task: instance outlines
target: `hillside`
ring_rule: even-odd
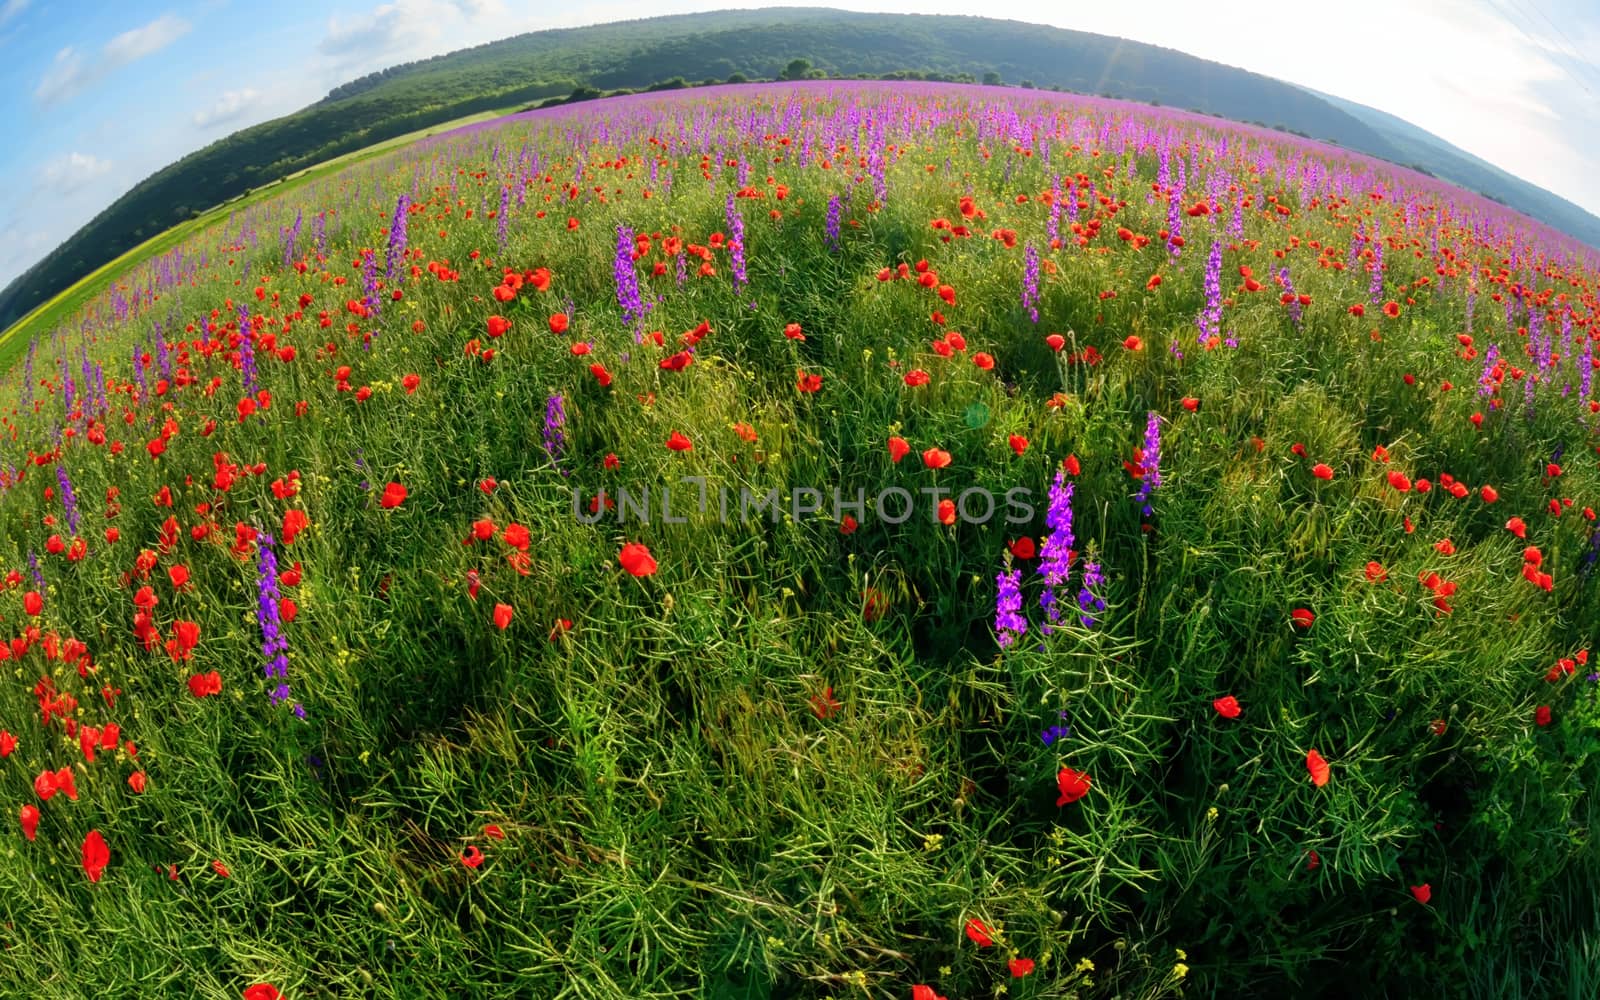
[[[1433,175],[1458,185],[1484,194],[1532,217],[1553,225],[1593,246],[1600,246],[1600,219],[1573,203],[1519,178],[1398,117],[1370,107],[1318,92],[1313,93],[1368,124],[1396,149],[1404,162],[1425,166]]]
[[[977,17],[863,14],[816,8],[777,8],[672,16],[582,28],[534,32],[371,74],[337,88],[322,101],[294,114],[243,130],[183,158],[140,183],[0,293],[0,328],[4,328],[102,264],[201,211],[299,170],[376,142],[476,112],[573,93],[641,89],[660,84],[777,78],[794,59],[807,59],[816,74],[998,82],[1132,99],[1262,124],[1320,139],[1396,162],[1411,163],[1474,188],[1592,243],[1600,239],[1600,222],[1525,184],[1490,177],[1482,182],[1458,163],[1459,151],[1418,148],[1414,141],[1297,86],[1163,48],[1087,33]]]

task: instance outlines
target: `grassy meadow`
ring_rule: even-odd
[[[0,782],[13,817],[0,861],[0,994],[31,997],[1046,998],[1312,995],[1586,997],[1600,992],[1596,621],[1598,252],[1411,171],[1264,130],[1130,104],[996,88],[811,83],[640,95],[486,121],[350,163],[236,209],[126,271],[103,296],[24,345],[0,392],[0,638]]]

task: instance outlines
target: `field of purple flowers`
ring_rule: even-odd
[[[73,321],[34,342],[7,380],[0,466],[1,776],[17,820],[0,863],[7,995],[712,997],[1160,997],[1186,995],[1592,996],[1598,989],[1595,634],[1600,254],[1425,176],[1276,133],[1135,105],[992,88],[823,84],[711,88],[518,115],[417,143],[240,211],[127,274]]]

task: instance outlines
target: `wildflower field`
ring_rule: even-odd
[[[0,864],[0,995],[39,997],[780,997],[1593,996],[1600,992],[1596,662],[1600,253],[1426,176],[1265,130],[1137,105],[995,88],[820,84],[708,88],[530,112],[415,143],[243,209],[129,272],[73,321],[36,340],[5,379],[0,475],[0,786],[8,815]]]

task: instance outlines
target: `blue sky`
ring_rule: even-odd
[[[232,0],[141,0],[113,3],[0,0],[0,184],[0,288],[140,180],[174,160],[242,127],[298,110],[348,79],[390,65],[526,31],[701,10],[776,5],[742,0],[720,4],[666,0],[552,4],[499,0],[275,1],[265,5]],[[1258,0],[1143,0],[1138,6],[1014,0],[1003,12],[1009,18],[1148,41],[1304,85],[1395,113],[1600,215],[1600,11],[1591,0],[1345,0],[1337,5],[1289,0],[1264,8]],[[970,3],[939,0],[842,0],[825,6],[907,13],[969,13]]]

